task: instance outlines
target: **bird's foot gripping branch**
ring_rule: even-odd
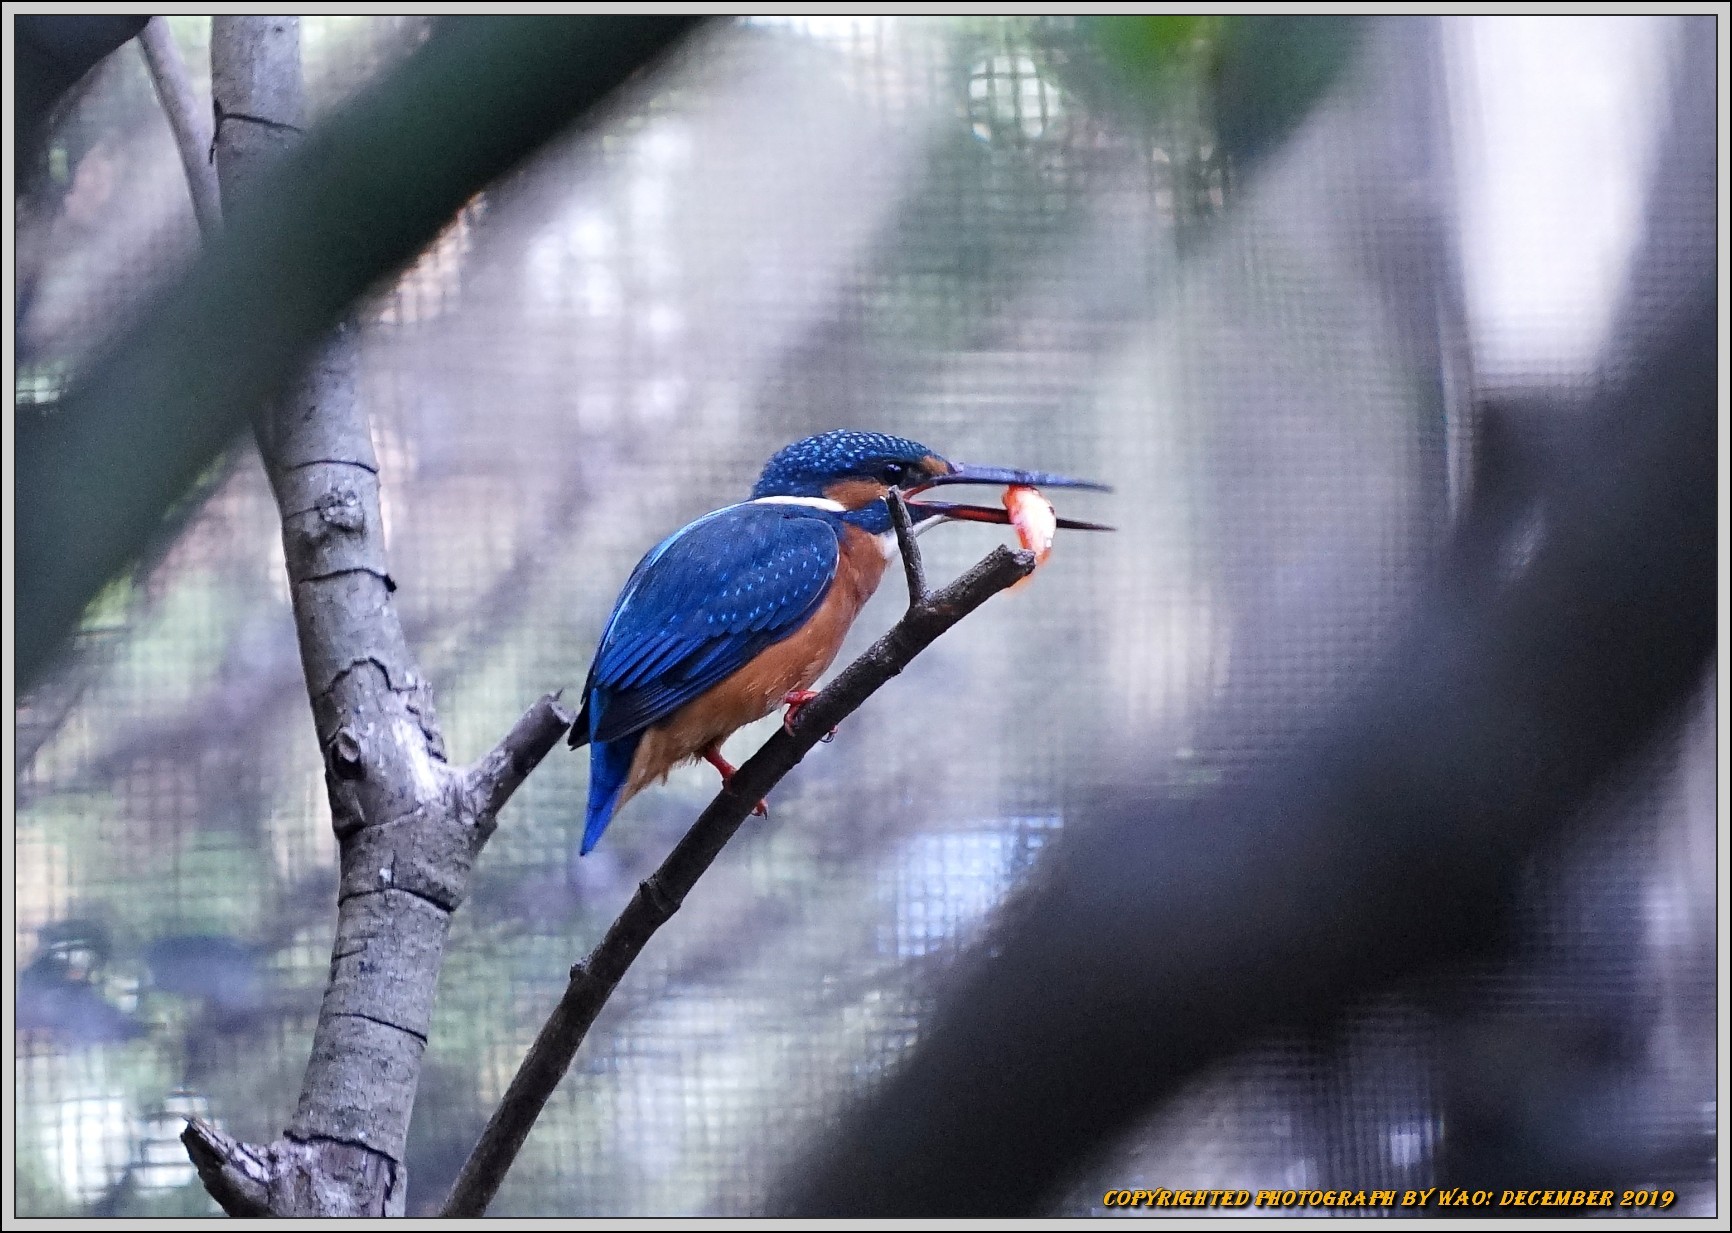
[[[1014,525],[1022,543],[1042,561],[1058,528],[1109,529],[1060,518],[1032,484],[1107,491],[1107,485],[1053,473],[953,463],[917,441],[876,432],[837,429],[792,443],[771,456],[747,500],[699,517],[652,548],[631,573],[606,623],[583,690],[582,708],[569,743],[590,748],[590,774],[582,854],[594,849],[619,808],[682,761],[702,757],[730,781],[734,770],[720,754],[720,745],[740,727],[772,713],[779,700],[800,703],[833,661],[855,619],[880,583],[898,535],[893,518],[923,528],[958,519]],[[892,509],[890,503],[937,486],[960,484],[1010,484],[1002,509],[924,501]]]
[[[812,699],[737,770],[658,869],[646,878],[592,953],[572,968],[567,989],[537,1037],[463,1169],[441,1214],[448,1216],[480,1216],[485,1211],[547,1101],[611,993],[651,937],[676,912],[691,889],[761,800],[814,746],[929,645],[992,596],[1031,575],[1037,562],[1034,552],[999,547],[947,587],[929,593],[908,510],[899,492],[887,497],[909,587],[909,606],[899,622]]]

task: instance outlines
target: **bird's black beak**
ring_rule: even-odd
[[[973,484],[1001,486],[1020,485],[1041,488],[1068,488],[1102,492],[1112,492],[1111,486],[1098,482],[1045,472],[953,463],[951,473],[928,478],[925,482],[904,489],[907,496],[942,485]],[[1008,511],[1003,508],[930,501],[910,501],[907,506],[915,520],[926,525],[948,520],[982,522],[1008,526],[1011,520]],[[1095,531],[1110,531],[1116,529],[1106,525],[1060,517],[1057,521],[1058,528]]]
[[[1112,492],[1110,485],[1052,473],[965,464],[952,464],[953,470],[948,474],[932,477],[920,484],[903,490],[909,495],[932,487],[957,484],[1020,485],[1044,488],[1070,488],[1101,492]]]
[[[932,501],[910,501],[905,502],[916,524],[935,519],[940,520],[971,521],[1007,525],[1011,522],[1009,512],[1001,507],[990,507]],[[1061,517],[1057,517],[1057,526],[1062,529],[1097,531],[1115,531],[1113,526]],[[1090,485],[1099,490],[1099,485]]]
[[[1005,466],[971,466],[965,462],[951,462],[950,474],[940,474],[901,491],[908,496],[949,483],[990,483],[999,487],[1019,485],[1035,488],[1083,488],[1089,492],[1112,492],[1112,487],[1092,480],[1078,480],[1067,474],[1054,474],[1049,471],[1023,471]],[[908,512],[920,526],[934,526],[941,521],[959,521],[963,523],[996,523],[1000,526],[1010,525],[1010,511],[995,506],[961,506],[947,500],[908,500]],[[1073,532],[1109,532],[1115,528],[1097,523],[1085,523],[1074,518],[1060,518],[1057,525]]]

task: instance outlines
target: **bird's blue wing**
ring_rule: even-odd
[[[775,643],[795,632],[819,605],[836,575],[840,547],[834,519],[802,505],[748,503],[725,508],[694,522],[659,545],[637,567],[619,599],[603,635],[585,692],[591,742],[610,742],[643,730],[693,700]]]

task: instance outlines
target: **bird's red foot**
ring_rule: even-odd
[[[798,714],[807,704],[818,696],[817,691],[807,690],[795,690],[786,694],[783,700],[787,708],[783,723],[784,728],[791,734]],[[826,735],[819,739],[827,744],[834,739],[837,729],[832,727]]]
[[[705,751],[702,756],[708,762],[718,771],[725,787],[731,783],[737,769],[723,757],[718,746]],[[757,816],[766,817],[768,813],[767,802],[761,799],[753,808],[752,813]]]

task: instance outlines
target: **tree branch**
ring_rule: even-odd
[[[827,734],[936,639],[995,594],[1033,573],[1034,554],[1001,546],[936,595],[926,593],[923,566],[900,501],[891,503],[910,588],[910,606],[900,621],[799,711],[791,729],[779,729],[732,777],[656,871],[645,880],[590,955],[572,968],[567,990],[541,1030],[463,1168],[441,1213],[445,1216],[482,1216],[546,1103],[617,984],[656,931],[669,920],[755,806]]]
[[[289,1217],[402,1214],[408,1186],[403,1159],[450,918],[466,895],[474,862],[496,826],[497,811],[571,723],[551,695],[537,702],[494,751],[465,772],[449,768],[430,691],[403,634],[392,595],[380,515],[378,470],[358,393],[355,327],[337,327],[293,395],[276,401],[258,418],[257,437],[279,510],[304,677],[320,747],[340,857],[337,928],[330,973],[296,1112],[282,1138],[264,1147],[243,1143],[195,1121],[182,1137],[209,1191],[229,1213]],[[250,191],[298,139],[302,99],[298,20],[290,17],[218,17],[211,28],[213,98],[226,108],[273,119],[270,124],[231,126],[217,136],[219,185],[229,198]]]
[[[531,771],[553,747],[575,719],[575,714],[559,704],[558,694],[544,696],[524,715],[490,752],[470,769],[466,777],[477,815],[491,818],[506,802]]]
[[[1705,276],[1687,313],[1596,395],[1586,418],[1562,434],[1531,495],[1547,515],[1543,539],[1513,578],[1439,577],[1415,602],[1411,627],[1368,674],[1364,688],[1281,758],[1209,791],[1163,792],[1147,771],[1098,785],[1067,810],[1064,836],[994,923],[988,940],[951,968],[913,1048],[785,1173],[768,1206],[772,1217],[881,1219],[1036,1214],[1151,1109],[1271,1026],[1310,1029],[1443,965],[1485,957],[1501,940],[1534,853],[1572,831],[1582,807],[1697,696],[1713,663],[1716,616],[1716,291]],[[1217,732],[1243,732],[1264,713],[1221,717]]]
[[[214,239],[221,226],[221,204],[217,175],[209,153],[214,140],[209,107],[201,105],[165,17],[154,16],[137,36],[160,104],[167,118],[184,170],[196,220],[206,241]]]
[[[256,1150],[200,1119],[189,1119],[181,1138],[206,1190],[231,1217],[257,1217],[270,1215],[267,1199],[267,1185],[271,1166]]]
[[[928,600],[928,591],[922,556],[915,543],[915,534],[905,500],[900,491],[892,488],[887,498],[904,568],[911,606],[916,606]]]

